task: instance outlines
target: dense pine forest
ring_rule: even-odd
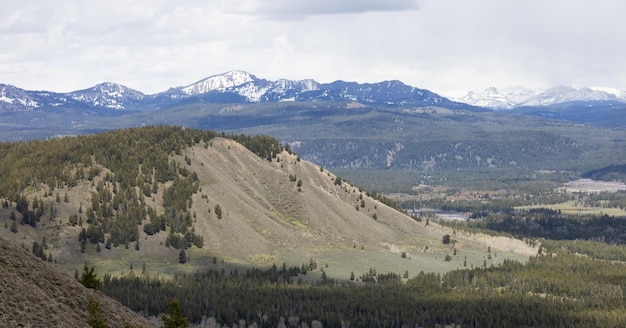
[[[103,291],[137,311],[150,315],[166,312],[170,299],[180,299],[184,314],[194,323],[213,323],[225,326],[242,325],[254,325],[260,327],[306,327],[320,325],[324,327],[354,326],[402,327],[407,326],[430,327],[439,324],[455,324],[464,327],[621,327],[626,325],[624,290],[626,284],[625,263],[598,261],[563,250],[533,257],[525,264],[506,260],[501,266],[466,269],[440,274],[422,272],[414,278],[402,279],[399,274],[367,272],[355,280],[335,281],[323,279],[317,284],[304,283],[302,278],[307,273],[300,268],[273,267],[267,270],[249,269],[244,272],[207,271],[190,275],[176,275],[171,281],[148,276],[104,277]]]

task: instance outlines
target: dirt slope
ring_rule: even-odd
[[[121,327],[126,323],[130,324],[135,327],[157,327],[146,319],[99,292],[87,289],[75,280],[67,275],[56,270],[50,265],[42,261],[20,247],[0,238],[0,327],[87,327],[87,306],[89,298],[95,298],[99,303],[108,327]]]

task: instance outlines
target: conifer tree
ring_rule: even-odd
[[[182,250],[179,253],[179,263],[181,264],[185,264],[187,261],[187,257],[185,252],[184,249],[180,249]]]
[[[188,319],[182,316],[182,312],[181,308],[180,303],[177,299],[173,299],[169,306],[168,315],[163,314],[162,316],[163,324],[164,322],[163,328],[184,328],[188,327]]]
[[[98,277],[97,279],[97,274],[93,271],[95,271],[95,267],[88,268],[87,262],[85,262],[84,265],[83,272],[81,277],[79,280],[80,283],[87,288],[98,290],[102,282]]]
[[[92,298],[90,298],[88,302],[87,308],[89,315],[87,319],[87,323],[90,327],[95,328],[105,328],[106,326],[101,310],[100,305],[98,301]]]

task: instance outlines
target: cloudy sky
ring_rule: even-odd
[[[247,71],[261,78],[314,79],[322,83],[337,80],[364,82],[398,80],[448,96],[460,96],[471,90],[519,85],[540,88],[562,85],[604,86],[626,91],[626,1],[620,0],[244,0],[89,0],[4,0],[0,6],[0,83],[12,84],[25,89],[64,92],[87,88],[105,81],[118,82],[148,94],[164,91],[170,87],[190,84],[205,77],[236,69]]]

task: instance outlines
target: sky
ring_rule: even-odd
[[[284,78],[296,80],[311,78],[321,83],[339,80],[367,83],[396,80],[449,97],[459,97],[471,90],[478,91],[494,86],[499,88],[518,86],[545,88],[560,85],[578,85],[626,89],[626,0],[270,0],[31,0],[4,0],[0,6],[0,83],[11,84],[24,89],[66,92],[84,89],[103,82],[116,82],[148,94],[164,91],[172,87],[188,85],[207,77],[233,70],[244,70],[258,77],[273,80]]]

